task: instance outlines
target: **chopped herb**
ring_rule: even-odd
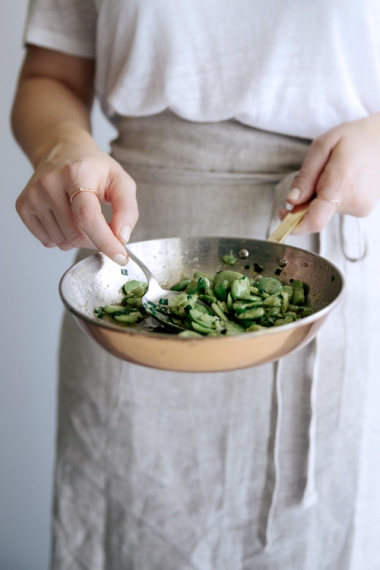
[[[94,314],[97,318],[102,319],[106,318],[105,317],[105,314],[103,310],[103,307],[98,307],[94,309]]]
[[[128,269],[122,268],[121,270],[121,274],[124,275],[128,275]]]

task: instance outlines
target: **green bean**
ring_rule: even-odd
[[[229,270],[222,270],[215,275],[214,280],[214,287],[223,281],[227,280],[230,285],[234,280],[243,278],[244,276],[243,274]]]
[[[190,295],[196,294],[198,291],[198,279],[193,279],[187,286],[185,290],[186,293]]]
[[[193,330],[185,330],[178,333],[179,338],[180,337],[185,338],[201,338],[202,336],[202,335]]]
[[[164,299],[154,306],[155,310],[171,316],[174,323],[186,328],[179,334],[184,338],[195,338],[203,336],[237,335],[292,323],[311,314],[312,310],[306,305],[304,284],[299,280],[295,280],[290,284],[283,284],[275,277],[261,277],[255,280],[231,270],[222,270],[214,276],[200,272],[195,272],[192,279],[184,275],[172,288],[180,293],[172,300]],[[95,317],[101,319],[113,319],[122,324],[132,326],[147,317],[143,308],[141,300],[147,289],[147,284],[137,280],[132,280],[125,283],[122,288],[124,295],[121,302],[93,309]]]
[[[187,286],[191,283],[192,280],[190,278],[184,277],[186,278],[181,278],[178,282],[174,284],[171,288],[172,291],[176,291],[180,292],[185,290]]]
[[[181,293],[176,296],[173,300],[169,301],[170,312],[178,316],[182,317],[186,316],[188,312],[188,308],[193,308],[196,303],[197,299],[197,295],[190,295],[186,293]]]
[[[214,292],[218,300],[225,301],[227,300],[230,287],[228,280],[224,280],[215,284],[215,281],[214,284]]]
[[[288,295],[289,302],[291,302],[293,294],[293,289],[291,285],[284,285],[283,290],[283,292],[287,293]]]
[[[225,322],[226,334],[228,336],[232,336],[239,335],[245,332],[246,329],[244,327],[233,321],[228,320]]]
[[[230,292],[229,291],[227,298],[226,304],[228,312],[230,313],[232,311],[233,307],[233,300]]]
[[[279,294],[282,290],[283,286],[279,280],[275,278],[269,277],[263,277],[256,282],[256,285],[259,291],[259,292],[263,292],[269,295],[275,295]]]
[[[270,317],[275,317],[279,315],[281,311],[281,307],[272,307],[267,310],[267,315]]]
[[[305,294],[304,289],[303,282],[299,280],[294,280],[291,285],[293,290],[292,304],[297,305],[303,305],[305,302]]]
[[[279,295],[270,295],[263,301],[263,305],[266,307],[280,307],[281,305],[281,299],[277,296]]]
[[[286,312],[284,314],[285,319],[287,317],[289,317],[294,321],[298,319],[298,317],[297,313],[290,311]]]
[[[191,325],[194,330],[204,335],[209,335],[211,331],[211,329],[207,327],[205,327],[196,322],[192,321],[194,322],[191,322]]]
[[[147,287],[147,283],[135,280],[131,280],[133,281],[126,282],[123,288],[124,291],[127,296],[133,295],[134,296],[141,296],[146,293]]]
[[[195,272],[194,274],[194,278],[196,279],[203,278],[208,279],[210,282],[211,283],[213,282],[214,276],[210,274],[202,272]]]
[[[214,303],[212,303],[211,306],[216,316],[223,320],[227,320],[227,318],[225,314],[218,304]]]
[[[254,320],[259,318],[265,315],[265,310],[261,307],[256,307],[258,308],[253,308],[243,312],[243,313],[238,314],[237,317],[239,319],[243,319]]]
[[[107,314],[113,314],[117,312],[123,312],[125,309],[125,307],[121,305],[107,305],[103,307],[103,311]]]
[[[118,322],[119,322],[127,324],[134,324],[138,322],[143,319],[143,314],[138,311],[132,311],[128,314],[116,314],[114,315],[114,319]]]
[[[287,291],[285,291],[285,286],[284,289],[281,293],[282,300],[281,309],[282,313],[284,313],[288,310],[289,304],[289,295]]]
[[[258,324],[253,324],[248,328],[247,327],[246,332],[256,332],[262,330],[266,330],[267,327],[262,326]]]
[[[212,295],[205,294],[201,294],[200,293],[199,298],[201,301],[209,304],[218,302],[217,301],[217,298]]]
[[[237,313],[241,313],[249,309],[259,307],[263,305],[263,302],[261,298],[260,301],[235,301],[232,306],[232,309]]]
[[[123,303],[130,308],[132,307],[135,308],[142,308],[142,306],[141,297],[132,297],[126,298],[126,296],[123,300]]]
[[[225,264],[230,265],[235,265],[238,260],[237,258],[232,255],[224,255],[222,258],[222,260]]]
[[[234,300],[243,299],[246,297],[250,295],[250,283],[248,278],[244,276],[241,279],[237,279],[232,282],[231,287],[231,295]]]

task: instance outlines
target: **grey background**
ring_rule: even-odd
[[[56,249],[45,249],[24,227],[14,208],[15,200],[32,173],[30,165],[12,138],[9,126],[9,114],[18,73],[23,56],[22,37],[28,0],[0,0],[0,168],[1,178],[0,231],[1,259],[0,288],[1,314],[0,329],[0,570],[44,570],[48,568],[49,552],[49,540],[55,429],[55,404],[59,328],[63,310],[58,293],[58,283],[61,276],[72,263],[74,254]],[[106,149],[113,132],[96,108],[94,114],[94,131],[101,148]]]

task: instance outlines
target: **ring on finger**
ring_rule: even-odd
[[[96,195],[97,197],[97,194],[95,190],[88,188],[86,188],[78,187],[76,191],[70,196],[70,204],[72,204],[74,198],[81,193],[86,192],[90,192]]]
[[[338,206],[340,204],[340,200],[334,199],[329,199],[321,195],[316,196],[317,199],[321,199],[325,201],[335,205]]]

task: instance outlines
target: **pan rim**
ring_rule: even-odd
[[[106,257],[102,252],[96,252],[89,256],[72,264],[65,272],[62,276],[59,282],[59,294],[62,302],[66,309],[78,319],[90,325],[105,329],[126,336],[130,335],[160,339],[160,340],[169,338],[177,342],[202,341],[212,342],[235,339],[237,341],[242,338],[260,337],[266,335],[277,334],[279,330],[284,331],[295,329],[303,325],[311,324],[317,320],[322,319],[325,314],[330,312],[341,300],[345,289],[345,279],[340,269],[332,262],[326,258],[320,255],[301,248],[283,243],[273,243],[274,246],[284,246],[294,251],[302,252],[308,255],[327,263],[331,268],[339,276],[341,283],[341,288],[338,295],[329,304],[310,315],[292,323],[285,324],[278,327],[269,327],[264,330],[243,333],[238,335],[222,335],[218,337],[203,336],[198,338],[184,338],[172,333],[151,332],[138,330],[131,327],[125,329],[121,326],[89,317],[72,306],[66,299],[63,293],[64,282],[68,277],[73,268],[85,262],[88,257],[94,257],[99,256]],[[128,245],[133,251],[133,245],[148,243],[155,243],[164,241],[193,240],[239,240],[242,245],[247,242],[254,242],[258,244],[262,243],[267,245],[272,242],[259,239],[229,236],[184,236],[180,237],[160,238],[152,240],[142,240],[137,242],[133,242]]]

